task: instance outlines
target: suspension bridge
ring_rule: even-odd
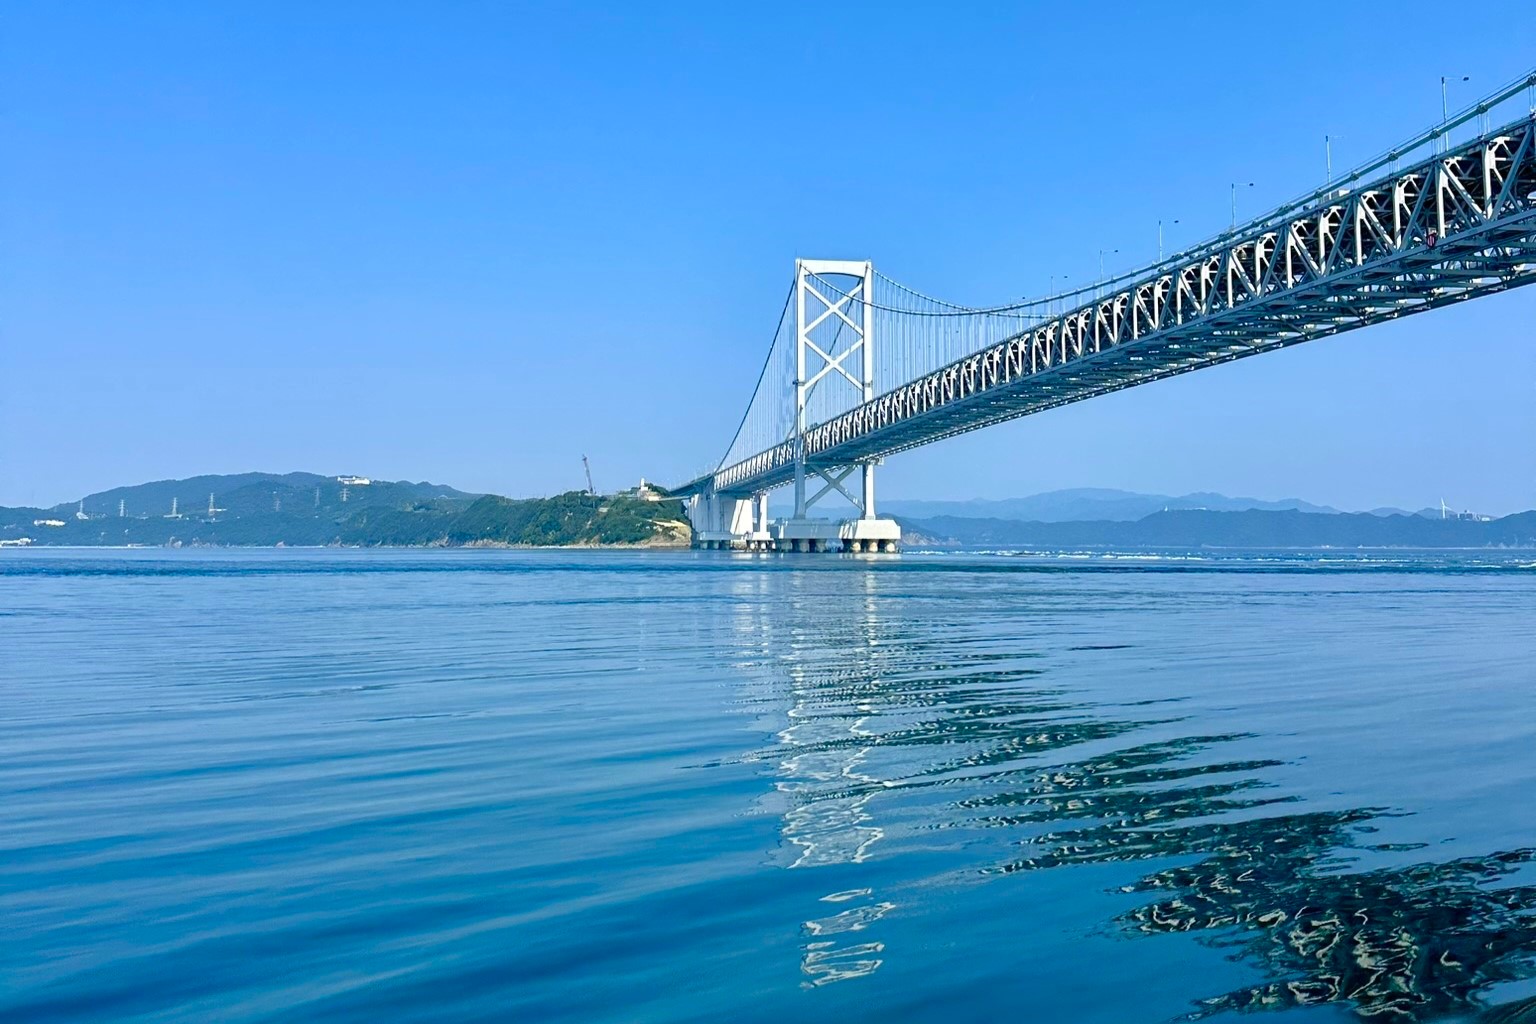
[[[875,467],[895,453],[1065,404],[1536,282],[1536,75],[1534,71],[1406,142],[1266,214],[1156,263],[1084,288],[990,307],[961,306],[919,293],[878,273],[869,261],[799,259],[768,355],[738,430],[715,468],[673,491],[686,502],[698,547],[761,550],[896,551],[899,525],[875,514]],[[770,520],[767,492],[790,484],[794,489],[793,515]],[[840,521],[814,516],[815,505],[841,495],[858,513]]]

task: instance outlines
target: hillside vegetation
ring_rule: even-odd
[[[479,496],[428,483],[374,481],[363,485],[346,485],[332,477],[295,473],[203,477],[118,488],[49,509],[0,509],[0,541],[16,542],[26,538],[36,545],[163,545],[285,546],[660,545],[686,544],[690,536],[681,505],[677,500],[649,501],[626,495],[602,497],[575,491],[548,498],[514,499],[491,495]]]
[[[370,511],[348,520],[340,538],[342,543],[364,545],[518,545],[525,546],[645,544],[687,543],[688,534],[681,504],[675,501],[653,502],[627,497],[595,497],[583,492],[570,492],[550,498],[517,500],[491,495],[481,497],[461,510],[447,513],[395,509]]]

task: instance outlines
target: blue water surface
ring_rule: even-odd
[[[0,1021],[1170,1021],[1274,1010],[1285,1020],[1535,1019],[1536,860],[1536,570],[1530,553],[1389,553],[1120,556],[955,552],[860,558],[679,552],[11,550],[0,552]]]

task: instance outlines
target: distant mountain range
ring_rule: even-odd
[[[1027,497],[997,500],[976,499],[964,501],[888,500],[879,503],[881,513],[912,518],[946,517],[1044,522],[1134,521],[1164,510],[1246,511],[1251,510],[1334,513],[1340,510],[1294,498],[1271,501],[1203,492],[1176,496],[1140,493],[1106,488],[1075,488],[1047,492]],[[1382,509],[1381,514],[1401,513],[1396,509]]]
[[[1432,518],[1410,514],[1318,513],[1248,509],[1237,511],[1183,510],[1158,511],[1137,521],[1033,522],[948,516],[901,520],[907,543],[978,545],[1053,551],[1092,548],[1112,550],[1226,548],[1463,548],[1494,547],[1536,548],[1536,510],[1491,520],[1470,518]]]

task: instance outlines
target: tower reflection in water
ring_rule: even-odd
[[[876,855],[893,826],[905,836],[955,824],[953,788],[1021,772],[1030,759],[1085,742],[1106,740],[1139,727],[1142,721],[1106,721],[1038,686],[1033,654],[968,647],[956,639],[964,626],[963,608],[931,609],[918,621],[886,622],[880,614],[891,581],[873,573],[812,572],[776,579],[772,598],[762,592],[764,581],[742,581],[743,613],[738,623],[738,668],[755,673],[768,666],[785,689],[773,697],[787,707],[787,720],[762,758],[776,763],[775,788],[787,800],[781,829],[794,870],[858,863]],[[896,906],[873,889],[864,887],[826,894],[819,915],[802,923],[806,938],[802,966],[810,986],[870,975],[882,965],[886,947],[876,931],[865,932]]]
[[[786,802],[781,830],[791,869],[809,869],[903,855],[902,840],[937,829],[1016,832],[1007,861],[966,865],[1000,884],[1010,875],[1078,864],[1146,861],[1147,873],[1123,891],[1147,899],[1116,922],[1131,937],[1184,931],[1261,968],[1273,981],[1238,991],[1212,993],[1191,1010],[1190,1020],[1235,1011],[1340,1004],[1364,1019],[1415,1021],[1476,1013],[1490,986],[1531,977],[1536,946],[1536,885],[1524,884],[1536,850],[1525,848],[1451,861],[1351,872],[1349,855],[1388,849],[1371,845],[1372,823],[1392,809],[1307,810],[1274,793],[1263,774],[1282,762],[1220,757],[1247,734],[1194,735],[1155,742],[1126,742],[1150,726],[1179,727],[1168,705],[1116,705],[1074,700],[1050,683],[1039,646],[980,635],[963,602],[927,603],[902,589],[902,574],[877,571],[747,575],[736,635],[739,667],[765,671],[783,688],[771,696],[788,719],[760,758],[775,765],[775,786]],[[876,973],[888,955],[878,924],[897,904],[870,886],[829,892],[816,915],[803,922],[802,970],[810,987]],[[1536,1001],[1497,1008],[1477,1020],[1536,1021]],[[1119,743],[1119,749],[1078,759],[1062,755]]]

